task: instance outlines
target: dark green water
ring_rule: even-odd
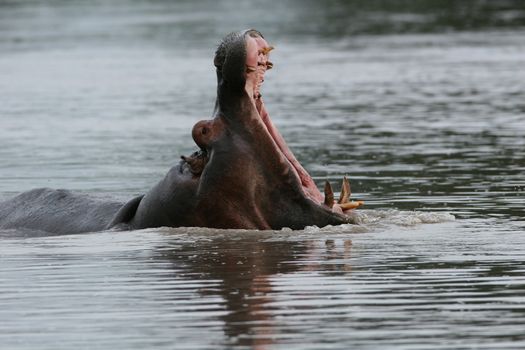
[[[196,149],[189,132],[196,121],[210,117],[216,92],[212,58],[216,43],[229,31],[252,27],[261,30],[276,49],[263,91],[269,112],[292,149],[320,186],[327,179],[335,183],[347,174],[352,182],[353,198],[365,200],[367,206],[356,213],[360,225],[271,232],[165,229],[118,233],[108,232],[58,237],[19,238],[23,232],[0,230],[0,348],[12,349],[422,349],[524,349],[525,299],[525,5],[520,1],[245,1],[119,1],[0,1],[0,199],[36,187],[66,188],[106,197],[129,198],[152,187],[181,156]]]

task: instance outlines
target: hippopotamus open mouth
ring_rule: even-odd
[[[269,59],[269,54],[273,47],[269,45],[259,32],[254,30],[250,30],[243,33],[245,41],[245,90],[247,95],[255,107],[255,111],[249,111],[252,115],[254,124],[258,124],[262,123],[265,127],[260,137],[272,139],[274,143],[271,147],[276,151],[281,153],[291,166],[291,169],[299,180],[306,195],[314,201],[321,203],[324,198],[318,189],[310,176],[301,165],[290,150],[283,138],[271,120],[265,107],[260,90],[263,83],[266,71],[272,68],[273,64]],[[218,126],[218,119],[210,121],[201,121],[194,126],[192,133],[193,138],[199,147],[205,152],[208,151],[206,147],[214,132],[223,126]],[[214,63],[218,71],[219,84],[221,84],[221,78],[225,79],[222,74],[225,57],[228,49],[227,45],[231,37],[238,35],[242,38],[238,33],[234,33],[230,37],[226,38],[217,51]],[[198,159],[208,159],[199,154]],[[215,112],[215,118],[220,118],[219,114]],[[183,159],[189,160],[185,156]],[[190,163],[195,163],[191,159]],[[270,152],[270,148],[266,151]]]
[[[268,44],[260,32],[253,30],[229,34],[220,44],[214,58],[218,80],[217,99],[213,119],[198,122],[193,128],[192,137],[201,150],[188,157],[183,157],[181,168],[187,169],[198,183],[195,194],[196,204],[194,213],[199,217],[199,226],[238,228],[279,229],[283,227],[302,228],[308,225],[322,226],[348,222],[348,218],[342,214],[344,210],[353,208],[362,203],[348,201],[349,190],[348,183],[344,182],[342,200],[333,207],[333,196],[330,186],[325,187],[326,196],[322,195],[311,177],[294,156],[268,115],[260,91],[266,72],[274,66],[269,59],[269,54],[273,47]]]

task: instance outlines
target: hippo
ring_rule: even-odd
[[[127,202],[107,201],[68,191],[45,188],[30,190],[0,204],[0,229],[22,228],[60,234],[67,234],[117,229],[128,230],[161,227],[205,227],[223,229],[302,229],[308,226],[338,225],[352,221],[344,212],[362,204],[349,201],[350,189],[345,177],[339,201],[335,202],[330,183],[325,184],[325,195],[321,194],[311,177],[294,156],[268,115],[260,91],[266,71],[273,67],[268,55],[272,48],[259,31],[252,29],[229,34],[222,40],[215,53],[214,62],[217,78],[217,96],[212,119],[200,121],[192,128],[192,136],[199,149],[192,154],[184,157],[150,191]]]

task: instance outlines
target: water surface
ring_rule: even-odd
[[[215,96],[215,79],[212,62],[214,47],[226,32],[253,26],[261,30],[276,48],[263,92],[272,118],[295,153],[320,186],[327,179],[336,185],[345,174],[350,177],[354,198],[366,201],[366,208],[355,213],[358,225],[275,232],[166,228],[127,232],[107,232],[57,237],[31,237],[26,231],[0,231],[0,344],[7,349],[57,349],[88,348],[115,349],[173,348],[218,349],[420,349],[525,348],[524,190],[525,186],[525,13],[521,2],[420,2],[416,5],[386,5],[382,2],[271,2],[176,2],[124,1],[89,3],[77,1],[11,1],[0,5],[0,199],[36,187],[66,188],[103,197],[125,200],[150,189],[180,157],[196,150],[189,131],[196,121],[210,117]]]

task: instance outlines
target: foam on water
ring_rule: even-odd
[[[444,222],[455,221],[455,215],[445,212],[433,212],[411,211],[407,211],[392,209],[387,210],[366,210],[356,211],[352,216],[355,220],[356,223],[365,225],[370,224],[386,225],[391,224],[402,226],[414,226],[422,224],[442,223]]]
[[[384,210],[364,210],[362,209],[353,211],[348,215],[355,224],[346,224],[335,226],[328,226],[320,228],[316,226],[310,226],[304,229],[303,233],[363,233],[390,229],[394,226],[405,227],[410,227],[414,228],[423,224],[434,224],[450,222],[455,220],[455,216],[449,213],[443,212],[435,212],[405,211],[392,209]]]

